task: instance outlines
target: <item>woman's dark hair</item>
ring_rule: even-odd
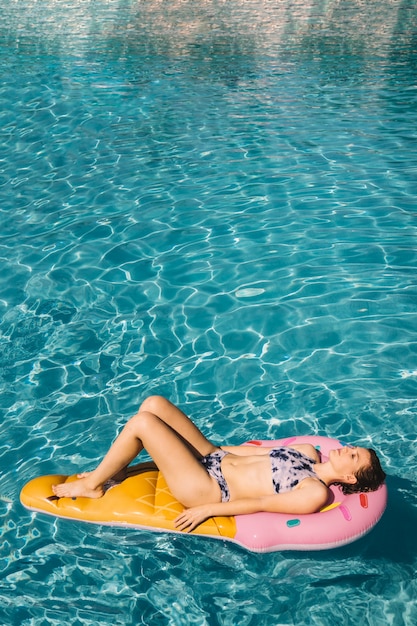
[[[357,482],[353,484],[342,483],[338,483],[343,493],[347,495],[355,493],[375,491],[382,485],[386,477],[384,470],[382,469],[380,461],[376,453],[373,449],[368,449],[370,456],[370,463],[367,465],[359,469],[355,474]]]

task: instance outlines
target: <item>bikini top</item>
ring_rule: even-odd
[[[301,452],[289,447],[280,447],[270,450],[269,455],[271,459],[272,471],[272,482],[276,493],[283,493],[291,490],[307,477],[311,477],[320,480],[314,470],[315,461]]]

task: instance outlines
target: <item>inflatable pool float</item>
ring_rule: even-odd
[[[252,551],[265,552],[288,550],[324,550],[349,544],[368,533],[380,519],[385,509],[387,500],[387,490],[385,484],[374,492],[344,495],[337,485],[330,488],[331,494],[327,505],[320,511],[314,514],[292,515],[262,512],[231,517],[220,517],[210,518],[198,526],[191,534],[232,541]],[[101,499],[75,498],[56,498],[52,491],[52,485],[76,478],[62,475],[52,475],[35,478],[24,486],[21,492],[21,502],[28,509],[58,517],[74,519],[98,524],[188,534],[177,530],[173,521],[183,509],[182,505],[172,496],[161,473],[155,468],[129,477],[107,490]],[[309,443],[315,446],[326,460],[330,450],[342,447],[341,441],[317,436],[300,436],[280,440],[247,442],[247,445],[278,447]]]

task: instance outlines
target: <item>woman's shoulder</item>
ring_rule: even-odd
[[[318,462],[320,461],[320,455],[316,448],[311,444],[295,444],[290,446],[288,446],[300,452],[315,461]]]

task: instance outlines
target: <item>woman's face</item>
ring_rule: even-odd
[[[355,474],[363,467],[370,465],[370,452],[365,448],[345,446],[341,448],[335,449],[330,451],[329,459],[335,472],[339,475],[344,482],[356,482]]]

